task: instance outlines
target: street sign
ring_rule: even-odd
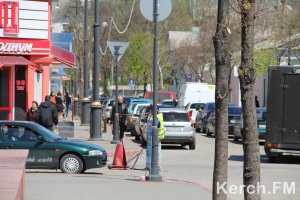
[[[171,14],[172,8],[172,1],[170,0],[158,0],[158,14],[159,12],[158,20],[159,22],[164,20]],[[147,20],[152,21],[153,21],[153,0],[140,0],[140,9],[142,14]]]
[[[128,42],[112,41],[108,41],[107,44],[114,58],[115,58],[115,60],[117,55],[117,60],[120,61],[120,60],[125,53],[125,52],[127,49],[129,45],[129,43]]]

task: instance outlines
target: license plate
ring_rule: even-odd
[[[171,127],[169,128],[170,127],[166,128],[166,131],[173,132],[179,132],[183,131],[183,128],[177,128]]]

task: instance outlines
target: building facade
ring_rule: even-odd
[[[66,63],[69,65],[74,65],[74,55],[62,49],[51,45],[51,0],[40,0],[36,1],[28,0],[0,0],[0,120],[22,120],[26,119],[26,112],[34,100],[40,103],[45,96],[49,94],[50,86],[50,65],[53,63]]]

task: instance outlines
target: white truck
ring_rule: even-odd
[[[178,92],[178,104],[180,107],[184,107],[192,103],[205,103],[214,102],[215,100],[215,85],[211,85],[206,83],[194,82],[186,82],[186,83],[182,85],[182,86]]]

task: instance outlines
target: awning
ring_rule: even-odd
[[[22,56],[0,56],[0,67],[4,66],[21,65],[30,65],[34,66],[35,64],[32,62],[28,60]]]
[[[35,62],[33,63],[40,64],[64,64],[69,67],[74,67],[75,65],[75,57],[74,53],[67,51],[64,49],[54,46],[51,47],[51,52],[50,56],[46,57],[43,57],[33,61]]]

